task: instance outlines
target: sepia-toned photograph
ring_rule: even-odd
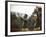
[[[26,34],[31,34],[44,33],[44,4],[42,3],[26,3],[14,2],[8,2],[8,35],[13,35]]]
[[[10,5],[11,9],[10,7],[10,12],[11,24],[10,23],[11,27],[11,32],[24,31],[38,31],[42,30],[42,27],[41,23],[42,21],[41,22],[42,18],[42,8],[38,6],[34,6],[32,5],[30,6],[26,5],[28,6],[24,5],[23,6],[21,5],[16,6],[18,5]]]

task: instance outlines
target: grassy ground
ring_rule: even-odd
[[[29,29],[27,28],[24,29],[23,27],[21,30],[22,32],[29,31]],[[33,31],[40,31],[40,27],[36,28],[35,27]]]

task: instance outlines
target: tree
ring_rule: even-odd
[[[27,28],[27,16],[29,15],[25,14],[24,17],[24,24],[23,28]]]
[[[14,12],[11,12],[11,31],[14,32],[16,31],[16,22],[15,19],[16,21],[16,16]]]
[[[37,16],[36,27],[40,27],[40,31],[42,29],[41,26],[41,21],[42,17],[41,19],[42,15],[41,17],[42,13],[41,15],[42,9],[41,7],[36,7],[36,8],[33,13],[33,14],[37,14]]]
[[[27,26],[30,31],[34,30],[34,26],[35,20],[34,22],[34,17],[35,16],[31,15],[28,20]]]

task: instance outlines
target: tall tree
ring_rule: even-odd
[[[24,24],[23,28],[27,28],[27,16],[29,15],[25,14],[24,17]]]

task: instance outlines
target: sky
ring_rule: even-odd
[[[29,5],[25,6],[27,5],[11,5],[10,8],[11,12],[19,13],[25,15],[23,14],[28,14],[26,15],[31,16],[34,11],[34,9],[37,7],[32,5],[28,6]]]

